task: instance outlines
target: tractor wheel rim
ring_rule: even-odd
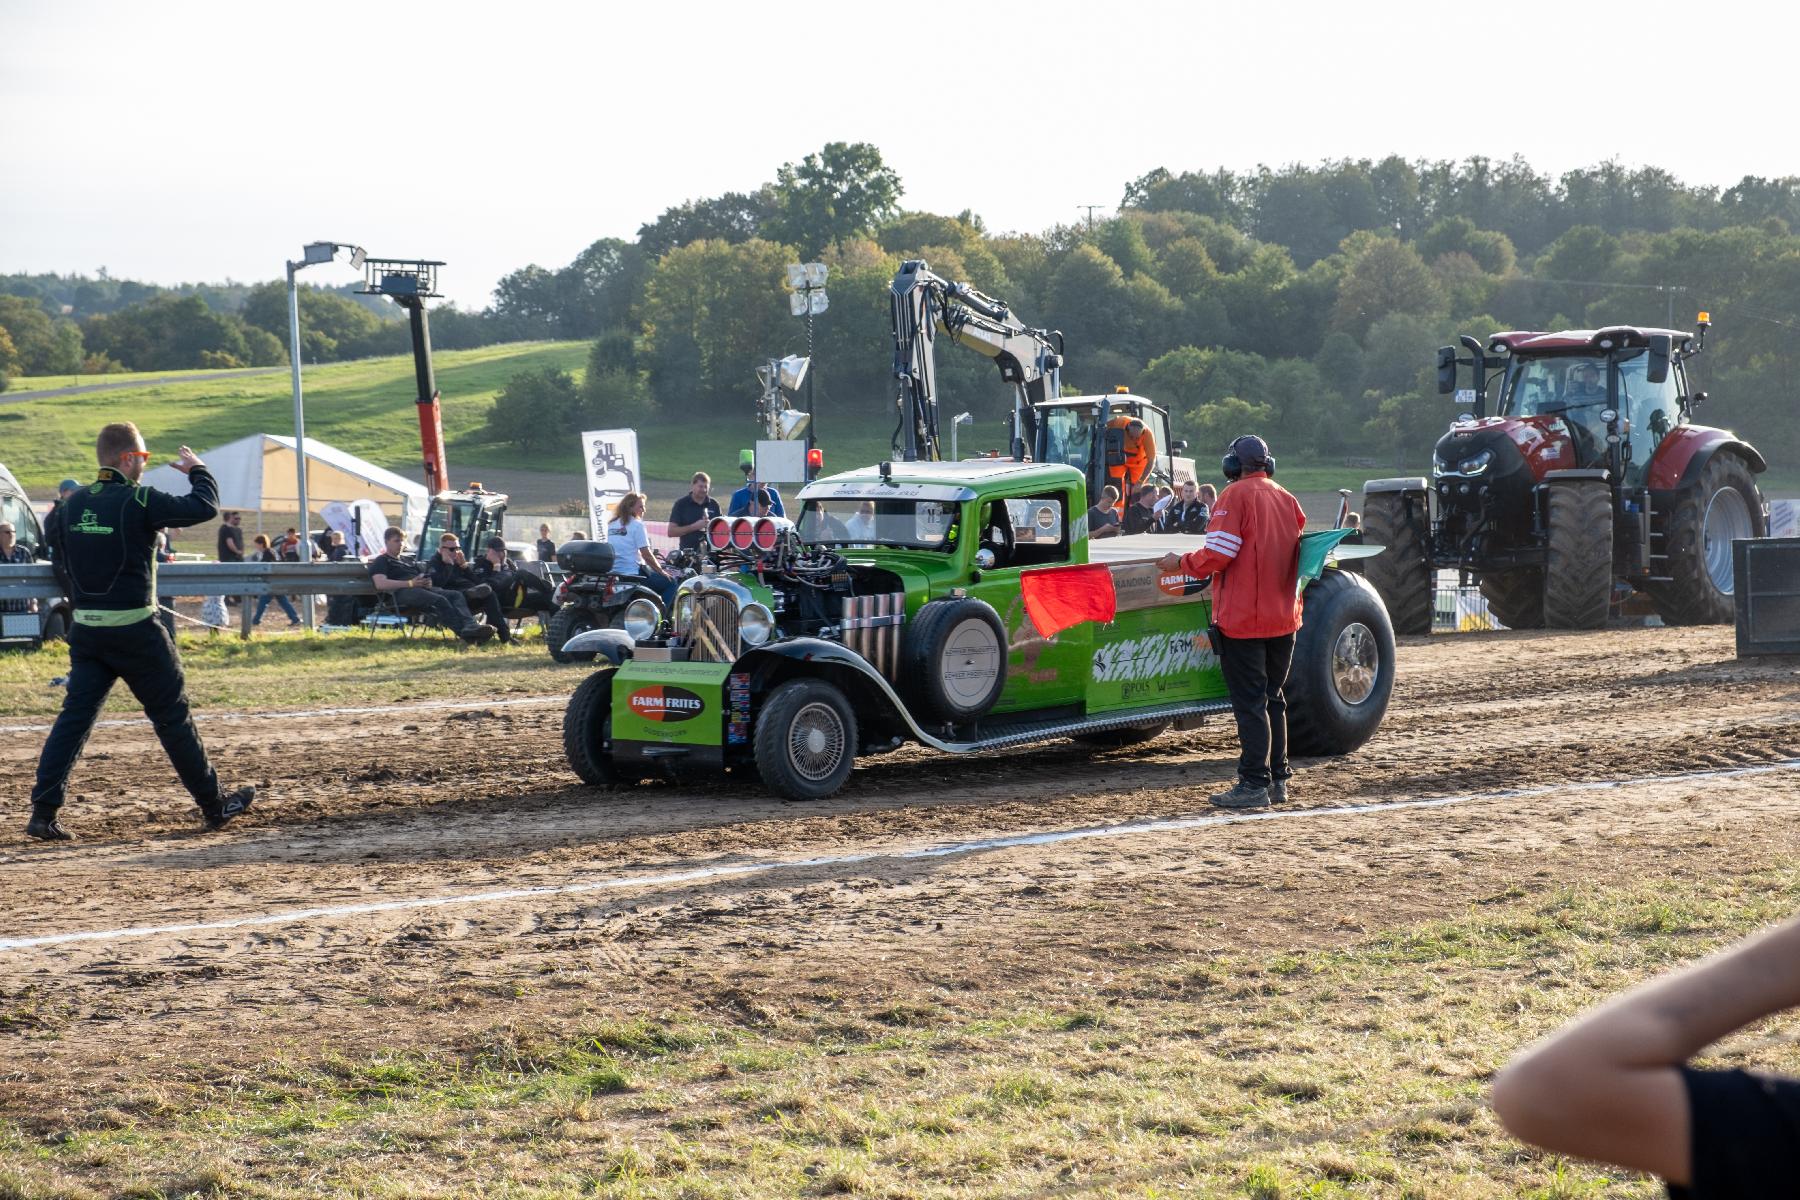
[[[1732,595],[1734,587],[1732,552],[1732,540],[1752,537],[1752,525],[1748,506],[1741,493],[1735,487],[1722,487],[1709,499],[1703,525],[1703,556],[1706,572],[1715,589],[1723,595]]]
[[[1338,695],[1346,704],[1355,705],[1364,702],[1374,691],[1379,669],[1379,651],[1377,641],[1369,627],[1359,622],[1352,622],[1339,633],[1333,648],[1331,666],[1332,683]]]
[[[791,723],[787,740],[789,760],[795,771],[810,782],[819,782],[829,777],[838,767],[845,751],[846,737],[844,724],[839,714],[829,705],[814,701],[802,707],[795,715]]]

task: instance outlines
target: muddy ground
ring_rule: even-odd
[[[0,951],[0,1114],[53,1120],[62,1106],[170,1069],[228,1072],[278,1052],[441,1045],[500,1024],[560,1025],[600,1012],[627,1016],[675,1002],[743,1013],[834,994],[858,1003],[939,991],[1032,992],[1160,956],[1259,946],[1315,946],[1442,915],[1509,888],[1730,868],[1735,857],[1800,851],[1800,771],[1652,778],[1800,759],[1800,664],[1736,661],[1727,628],[1454,635],[1402,640],[1399,685],[1380,735],[1345,759],[1300,761],[1292,810],[1471,795],[1454,806],[1238,823],[911,859],[894,854],[955,841],[1195,814],[1233,771],[1234,740],[1226,722],[1101,754],[1065,743],[961,760],[909,750],[861,764],[844,792],[826,803],[782,804],[750,778],[726,777],[607,794],[583,787],[561,761],[559,704],[284,719],[209,712],[202,730],[227,779],[260,785],[254,813],[221,835],[203,835],[147,726],[101,728],[91,741],[64,816],[82,840],[48,847],[19,838],[40,732],[12,733],[0,751],[8,830],[0,844],[0,939],[224,921],[249,916],[850,855],[874,857],[727,877],[304,918],[237,928],[119,936]]]

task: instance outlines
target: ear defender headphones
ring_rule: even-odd
[[[1222,472],[1228,481],[1236,482],[1245,471],[1264,470],[1272,479],[1276,470],[1276,460],[1269,452],[1267,444],[1259,436],[1245,435],[1236,439],[1231,443],[1221,461]]]

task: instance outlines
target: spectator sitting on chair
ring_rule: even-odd
[[[552,537],[552,531],[549,523],[540,524],[535,548],[539,561],[550,563],[555,563],[557,545]]]
[[[664,573],[649,544],[647,530],[642,519],[645,499],[641,493],[627,492],[616,504],[613,517],[606,525],[607,538],[614,551],[613,572],[622,577],[642,577],[645,583],[662,598],[665,609],[673,603],[678,584]]]
[[[278,602],[284,612],[289,617],[290,627],[300,625],[300,616],[286,595],[265,594],[259,597],[252,621],[253,626],[259,624],[271,601]],[[280,557],[271,547],[267,537],[259,532],[254,539],[255,548],[249,559],[255,562],[272,562],[281,561]]]
[[[1139,488],[1134,503],[1127,507],[1122,524],[1126,535],[1155,532],[1157,528],[1157,515],[1156,511],[1157,487],[1147,484]]]
[[[513,638],[500,599],[490,585],[479,580],[469,566],[455,534],[446,532],[440,539],[437,553],[425,565],[433,587],[439,590],[460,593],[471,610],[485,615],[488,625],[496,629],[500,641],[508,644]]]
[[[475,578],[490,587],[499,598],[503,609],[530,609],[539,613],[551,613],[557,611],[552,588],[548,581],[523,569],[506,555],[506,544],[503,537],[496,535],[488,539],[484,553],[471,567]]]
[[[1101,502],[1091,507],[1087,515],[1090,537],[1095,538],[1115,536],[1121,532],[1120,519],[1117,512],[1119,493],[1111,484],[1104,486]]]
[[[368,561],[368,570],[376,592],[391,594],[398,610],[425,613],[469,643],[480,644],[497,635],[496,629],[475,620],[461,592],[442,590],[432,587],[423,567],[400,558],[406,535],[399,527],[390,527],[384,531],[385,552]]]

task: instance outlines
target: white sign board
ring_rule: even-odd
[[[756,476],[759,482],[781,484],[806,483],[806,442],[802,440],[758,440],[755,445]]]
[[[586,470],[591,536],[596,541],[605,540],[605,529],[615,505],[628,492],[640,491],[641,476],[636,432],[629,429],[584,432],[581,436],[582,451]]]
[[[1800,537],[1800,500],[1770,500],[1769,505],[1770,511],[1768,535],[1772,537],[1785,538]]]

